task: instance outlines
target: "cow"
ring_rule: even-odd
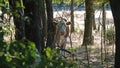
[[[54,37],[56,46],[57,46],[64,49],[66,45],[67,38],[69,35],[69,28],[71,24],[71,22],[66,22],[68,21],[64,18],[60,17],[56,18],[54,18],[53,21],[55,28],[54,33]]]

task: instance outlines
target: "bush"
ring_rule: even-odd
[[[1,52],[0,57],[0,67],[3,68],[30,68],[31,65],[35,62],[36,56],[36,52],[35,48],[36,50],[34,43],[31,42],[26,40],[19,40],[21,41],[16,41],[9,43],[11,44],[7,44],[3,43],[5,44],[0,46],[4,46],[0,48],[1,49],[0,54]]]
[[[46,54],[46,56],[41,56],[41,61],[38,67],[39,68],[67,68],[65,67],[70,68],[72,68],[76,65],[72,59],[73,58],[69,58],[68,61],[61,55],[60,54],[60,50],[58,49],[51,50],[50,48],[46,48],[45,50]]]

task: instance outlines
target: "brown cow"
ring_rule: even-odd
[[[62,48],[65,48],[66,44],[67,37],[69,36],[69,27],[71,23],[72,22],[67,22],[67,20],[63,18],[59,17],[60,18],[55,18],[54,17],[53,22],[55,26],[55,30],[54,34],[55,42],[56,45]]]

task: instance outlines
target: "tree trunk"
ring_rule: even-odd
[[[40,10],[41,19],[43,26],[43,31],[44,29],[43,34],[46,40],[47,36],[47,21],[46,16],[45,3],[44,4],[45,0],[40,0],[40,4],[41,2],[40,6],[42,10]]]
[[[39,3],[40,3],[40,9],[42,9],[42,10],[40,10],[41,22],[42,23],[42,26],[41,27],[42,27],[42,39],[43,39],[42,45],[43,44],[42,51],[44,51],[45,46],[46,45],[45,43],[47,38],[47,21],[46,21],[46,13],[45,12],[47,11],[45,10],[45,4],[44,4],[45,0],[39,0],[40,2]],[[43,53],[44,53],[44,52]]]
[[[85,6],[86,14],[85,21],[85,25],[84,34],[83,45],[89,45],[94,43],[93,40],[92,31],[93,17],[94,13],[93,15],[93,0],[85,0]]]
[[[115,43],[116,47],[115,60],[115,68],[119,68],[120,64],[120,28],[119,30],[120,26],[120,12],[119,14],[120,10],[120,7],[119,0],[110,0],[110,3],[111,7],[114,20],[115,27],[115,31],[116,35],[115,34],[116,38],[115,36],[116,40]]]
[[[26,25],[25,23],[26,30],[25,35],[27,39],[35,43],[36,47],[40,53],[41,51],[42,53],[43,41],[44,43],[42,36],[42,27],[41,23],[40,10],[39,2],[35,1],[30,1],[24,0],[25,12],[25,16],[28,18],[25,20],[26,22],[25,21]]]
[[[47,31],[47,41],[46,46],[49,47],[54,48],[54,32],[53,19],[53,13],[52,4],[52,0],[45,0],[46,4],[47,14],[47,28],[48,26]]]
[[[105,41],[106,37],[105,35],[106,31],[106,16],[105,7],[105,3],[101,4],[103,5],[102,8],[102,22],[103,26],[102,24],[103,36],[103,43],[104,47],[105,57],[106,58],[107,51],[106,48],[107,48],[106,45],[106,39]]]
[[[70,6],[71,11],[70,16],[71,14],[71,21],[72,23],[71,28],[71,32],[74,32],[75,31],[74,26],[74,5],[73,7],[74,2],[75,1],[71,0],[71,8]]]
[[[9,2],[12,8],[12,12],[18,11],[16,13],[16,14],[13,14],[13,19],[14,17],[13,21],[14,19],[15,31],[15,38],[16,40],[20,40],[24,38],[25,36],[25,27],[24,16],[23,18],[24,14],[24,9],[21,7],[16,7],[16,1],[14,0],[9,0]],[[21,0],[19,0],[18,1],[21,5]],[[19,15],[16,15],[17,13]]]
[[[105,42],[105,37],[106,25],[106,15],[105,8],[105,4],[103,2],[102,11],[102,21],[103,27],[102,25],[103,32],[104,36],[103,34],[104,38],[104,44]]]

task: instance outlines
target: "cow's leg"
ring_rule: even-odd
[[[65,37],[61,45],[61,49],[65,49],[66,45],[66,39]],[[66,55],[65,51],[62,51],[61,54],[65,56]]]
[[[61,45],[61,48],[64,49],[65,49],[66,45],[66,39],[65,36]]]

